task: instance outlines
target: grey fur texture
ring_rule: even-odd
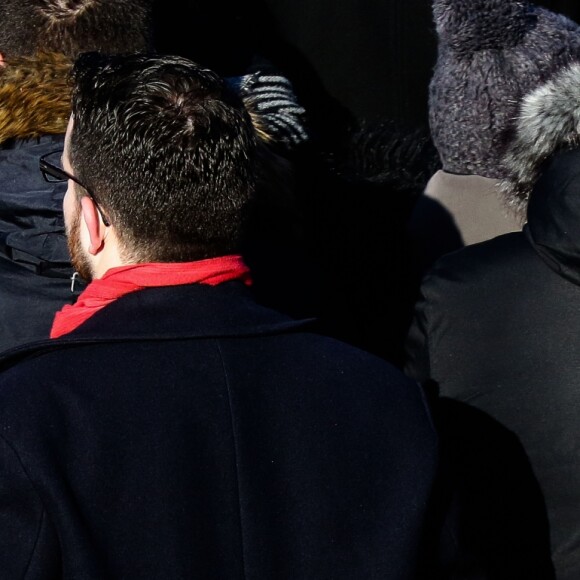
[[[511,0],[434,0],[433,11],[438,37],[438,55],[429,89],[429,119],[432,137],[445,170],[453,173],[484,176],[499,179],[506,176],[502,163],[520,101],[524,95],[549,79],[559,70],[580,57],[580,27],[570,19],[525,1]]]
[[[524,215],[530,193],[538,177],[543,162],[556,151],[576,146],[580,143],[580,63],[574,63],[561,71],[550,80],[527,95],[522,101],[516,124],[514,137],[503,161],[507,176],[502,180],[500,188],[505,198],[519,215]]]

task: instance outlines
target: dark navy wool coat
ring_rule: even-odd
[[[130,294],[101,310],[69,336],[13,350],[2,362],[0,377],[0,575],[2,580],[19,579],[305,579],[411,579],[418,559],[425,511],[436,467],[436,438],[419,386],[382,360],[329,338],[310,333],[307,326],[257,305],[239,282],[212,287],[195,285],[144,290]]]

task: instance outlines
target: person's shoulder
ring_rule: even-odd
[[[26,342],[0,352],[0,393],[12,384],[35,385],[33,381],[26,383],[21,382],[24,377],[42,376],[46,374],[47,369],[52,368],[56,371],[64,358],[71,358],[64,352],[69,349],[70,345],[60,341],[44,339]]]
[[[420,387],[415,381],[404,374],[402,370],[389,361],[375,354],[337,338],[315,333],[303,333],[301,341],[301,350],[310,354],[301,359],[304,365],[315,365],[315,372],[321,377],[333,377],[337,382],[354,383],[367,386],[373,385],[382,390],[386,385],[395,392],[399,391],[419,391]]]
[[[460,277],[462,273],[466,275],[484,274],[489,272],[490,268],[502,269],[515,263],[520,263],[525,256],[532,253],[531,249],[522,232],[510,232],[484,241],[469,245],[457,250],[445,254],[438,258],[426,274],[426,278],[434,278],[445,277],[449,274],[453,273]]]
[[[426,271],[422,277],[420,285],[420,300],[425,305],[438,305],[439,309],[443,303],[454,309],[460,304],[472,304],[474,300],[478,301],[498,296],[509,287],[525,286],[530,275],[536,273],[538,259],[522,232],[513,232],[462,248],[439,257]]]
[[[53,344],[45,340],[23,344],[9,349],[0,353],[0,428],[14,424],[20,424],[22,420],[34,417],[50,406],[49,399],[58,389],[64,375],[71,370],[66,360],[62,359],[60,355],[60,349],[53,350]]]
[[[391,421],[402,432],[406,430],[424,433],[426,439],[433,436],[433,428],[431,414],[426,391],[420,383],[407,375],[398,367],[385,359],[358,347],[332,337],[312,334],[305,337],[304,344],[308,346],[310,354],[301,359],[300,370],[291,380],[300,380],[301,374],[306,373],[313,385],[318,385],[319,392],[327,393],[334,406],[347,408],[353,406],[363,413],[382,415],[385,421]],[[402,427],[401,422],[406,423],[409,427]]]

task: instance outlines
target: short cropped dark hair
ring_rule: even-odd
[[[23,56],[31,56],[41,51],[62,53],[72,59],[86,51],[100,51],[114,54],[131,53],[151,49],[152,33],[151,18],[152,0],[1,0],[0,5],[0,52],[7,58]]]
[[[256,135],[249,115],[240,99],[217,74],[185,58],[165,55],[143,55],[107,56],[96,53],[88,53],[80,56],[72,70],[73,86],[72,111],[74,124],[70,142],[70,162],[80,181],[91,191],[115,228],[127,257],[136,262],[152,261],[175,262],[208,258],[237,252],[243,230],[245,213],[253,196],[255,187]]]

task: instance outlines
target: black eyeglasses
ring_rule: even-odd
[[[110,226],[110,222],[104,213],[92,192],[74,176],[70,174],[56,163],[61,163],[62,155],[63,150],[56,150],[41,156],[39,160],[39,168],[45,180],[52,183],[60,182],[64,182],[70,179],[85,189],[89,198],[92,200],[100,214],[103,222],[106,227]]]

